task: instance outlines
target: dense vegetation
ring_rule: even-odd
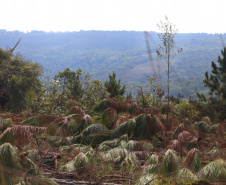
[[[11,54],[11,50],[0,49],[0,174],[0,184],[4,185],[25,184],[33,185],[82,183],[89,184],[113,183],[122,184],[195,184],[199,185],[212,183],[225,184],[226,174],[226,126],[225,119],[226,101],[224,96],[225,84],[226,48],[218,58],[218,64],[212,63],[212,71],[208,72],[199,79],[206,85],[210,96],[204,95],[199,91],[199,99],[191,98],[185,100],[181,94],[168,96],[159,93],[156,78],[151,76],[147,77],[148,83],[145,88],[149,91],[144,91],[140,84],[135,84],[134,90],[138,94],[135,102],[132,98],[132,94],[125,96],[125,86],[121,84],[124,79],[119,79],[117,71],[104,79],[105,83],[92,77],[90,73],[84,71],[80,68],[75,70],[68,68],[57,72],[53,78],[47,78],[41,83],[42,69],[38,63],[33,63],[20,56]],[[175,89],[172,84],[171,89]],[[211,56],[208,60],[212,60]]]
[[[25,58],[29,58],[43,66],[44,71],[50,70],[51,72],[47,74],[53,76],[61,70],[63,70],[67,67],[75,71],[80,68],[85,71],[90,73],[93,79],[98,79],[104,82],[114,70],[118,77],[122,80],[122,84],[126,86],[126,93],[136,94],[130,89],[135,85],[141,86],[147,91],[144,84],[148,83],[146,75],[153,76],[153,71],[149,62],[145,43],[144,32],[126,31],[88,31],[56,33],[52,32],[47,33],[39,31],[34,31],[27,33],[23,33],[18,31],[8,32],[5,30],[0,30],[0,47],[7,49],[12,48],[21,36],[22,40],[14,53],[20,52]],[[183,48],[183,52],[175,58],[170,75],[172,89],[171,93],[175,96],[179,93],[186,97],[195,96],[197,92],[206,91],[200,79],[203,79],[205,72],[211,70],[211,61],[215,61],[220,54],[222,47],[221,41],[218,34],[211,34],[199,33],[197,34],[177,34],[175,39],[176,48]],[[153,59],[158,62],[155,51],[159,42],[157,33],[151,31],[151,35],[154,41],[150,40],[150,44],[153,55]],[[161,74],[160,76],[164,83],[160,83],[163,89],[166,89],[166,69],[161,65]],[[226,35],[224,34],[222,39],[226,40]]]

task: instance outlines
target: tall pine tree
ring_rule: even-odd
[[[212,67],[212,74],[209,75],[207,70],[206,74],[205,72],[205,79],[203,80],[204,86],[210,88],[209,93],[211,96],[215,96],[226,100],[226,47],[223,48],[225,49],[221,51],[223,57],[222,59],[219,55],[218,58],[218,66],[213,60],[211,65]],[[198,94],[199,97],[203,95]]]
[[[105,84],[104,84],[107,90],[110,94],[110,98],[112,98],[118,96],[122,96],[125,92],[125,84],[121,89],[121,84],[120,86],[121,80],[119,79],[117,83],[116,78],[116,74],[114,71],[112,75],[109,75],[109,81],[106,81]]]

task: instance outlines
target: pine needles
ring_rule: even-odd
[[[212,162],[211,162],[204,167],[198,172],[197,177],[199,179],[216,179],[221,180],[226,179],[226,161],[222,159],[218,159],[216,160]]]

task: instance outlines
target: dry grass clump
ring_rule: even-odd
[[[21,125],[14,125],[14,126],[9,128],[3,132],[0,136],[0,143],[3,143],[8,142],[20,148],[22,148],[27,145],[31,143],[33,138],[33,135],[42,134],[47,129],[44,127],[40,127]]]
[[[201,161],[199,155],[200,157],[200,151],[198,149],[194,148],[190,150],[187,155],[183,163],[184,166],[188,168],[190,168],[194,171],[196,172],[200,170],[201,166]]]

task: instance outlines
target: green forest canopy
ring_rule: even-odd
[[[37,62],[41,64],[45,71],[49,70],[51,75],[55,75],[59,71],[67,67],[73,70],[80,68],[84,71],[89,72],[93,79],[98,79],[105,81],[114,70],[124,86],[126,83],[126,90],[127,94],[131,91],[131,87],[135,85],[140,85],[144,87],[148,82],[146,76],[148,75],[152,76],[152,71],[150,63],[148,59],[143,32],[129,31],[91,31],[69,32],[50,32],[34,31],[27,33],[17,31],[9,32],[5,30],[0,30],[0,48],[8,49],[13,47],[20,37],[23,39],[14,52],[15,53],[19,52],[26,58],[32,59],[33,62]],[[175,58],[175,61],[172,67],[171,78],[171,94],[176,95],[180,93],[187,97],[191,95],[195,96],[196,92],[206,92],[202,83],[205,72],[211,70],[211,61],[215,61],[223,48],[218,34],[212,34],[199,33],[195,34],[176,34],[176,48],[183,48],[183,52]],[[156,32],[150,32],[153,39],[150,43],[154,61],[158,61],[155,54],[156,47],[159,42]],[[164,82],[166,72],[163,66],[161,66],[161,75],[158,76]],[[164,90],[166,85],[165,83],[159,83]],[[222,39],[226,40],[226,35],[224,34]]]

